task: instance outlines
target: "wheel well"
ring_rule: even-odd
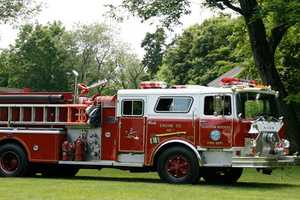
[[[163,153],[166,149],[174,147],[182,147],[190,151],[191,152],[198,158],[200,156],[196,155],[196,154],[192,148],[187,145],[183,143],[177,142],[172,142],[164,145],[155,153],[153,161],[153,166],[155,170],[157,169],[157,165],[159,156]]]
[[[6,144],[13,144],[17,145],[22,148],[25,153],[28,160],[29,160],[28,153],[26,149],[22,143],[17,140],[13,139],[5,139],[1,141],[0,142],[0,146],[2,146]]]

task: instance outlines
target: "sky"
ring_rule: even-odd
[[[118,34],[119,40],[129,44],[132,49],[139,57],[143,56],[144,52],[140,45],[147,31],[148,32],[152,32],[155,30],[155,26],[148,23],[141,23],[140,19],[132,17],[120,24],[115,24],[117,23],[103,16],[106,11],[104,5],[112,2],[116,4],[122,0],[44,0],[36,0],[44,3],[42,11],[36,16],[28,21],[31,22],[38,22],[42,24],[55,21],[55,20],[60,21],[66,26],[67,30],[71,30],[76,23],[88,24],[95,23],[105,23],[113,27]],[[175,33],[170,34],[170,38],[176,33],[179,33],[186,28],[196,23],[202,22],[207,18],[211,17],[213,13],[207,9],[203,9],[199,2],[202,0],[191,0],[191,5],[192,11],[191,15],[183,17],[181,26],[176,27]],[[17,28],[13,28],[13,26],[7,25],[0,25],[0,48],[5,48],[14,42],[17,35]]]

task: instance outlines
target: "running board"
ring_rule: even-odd
[[[108,161],[104,160],[102,161],[59,161],[58,164],[67,165],[87,166],[105,166],[110,167],[108,166],[125,167],[144,167],[144,164],[142,163],[129,163],[113,161]]]

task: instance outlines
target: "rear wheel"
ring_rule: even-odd
[[[23,176],[26,174],[28,167],[28,162],[26,154],[22,148],[18,145],[14,144],[6,144],[0,147],[0,176],[12,177]]]
[[[236,183],[241,176],[243,171],[243,168],[206,168],[204,171],[203,177],[204,179],[207,183],[222,184],[229,184]]]
[[[200,176],[200,171],[199,167],[198,160],[194,153],[187,149],[182,147],[173,147],[165,151],[159,156],[157,169],[160,177],[163,181],[170,183],[195,183],[199,180]]]

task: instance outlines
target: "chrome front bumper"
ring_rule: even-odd
[[[300,156],[282,156],[266,157],[262,157],[256,156],[258,157],[233,157],[232,160],[232,167],[247,168],[278,168],[290,166],[300,165]]]

